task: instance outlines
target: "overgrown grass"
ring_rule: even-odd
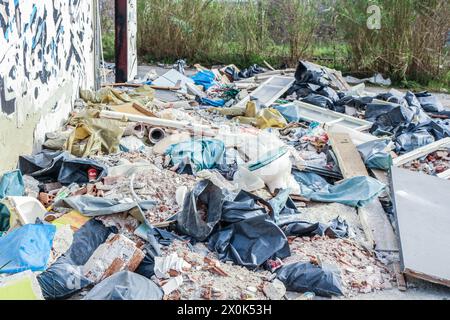
[[[172,63],[181,58],[187,59],[189,63],[201,63],[207,66],[217,64],[235,64],[241,68],[255,63],[262,64],[265,60],[275,67],[288,66],[294,67],[299,59],[309,59],[357,76],[367,76],[379,72],[393,80],[396,85],[410,85],[432,89],[450,89],[449,68],[449,55],[444,46],[446,35],[450,27],[450,2],[446,0],[338,0],[258,0],[252,1],[240,0],[230,1],[208,0],[138,0],[138,49],[141,60],[148,63],[157,62]],[[104,29],[104,50],[106,60],[114,60],[114,39],[111,21],[102,14]],[[367,25],[367,6],[375,4],[381,8],[382,20],[382,30],[368,30]],[[111,5],[105,5],[105,10],[111,11]]]

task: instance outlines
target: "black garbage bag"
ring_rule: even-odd
[[[181,233],[190,236],[199,241],[203,241],[206,240],[220,220],[222,213],[222,208],[225,197],[221,189],[216,186],[209,180],[203,180],[196,185],[192,191],[188,193],[184,201],[183,210],[178,214],[177,221],[177,230]]]
[[[297,81],[287,90],[286,95],[291,95],[296,92],[297,98],[299,98],[305,97],[312,93],[315,93],[323,87],[310,83],[301,83]]]
[[[427,112],[440,112],[444,111],[444,108],[442,104],[438,99],[437,97],[425,91],[426,92],[416,93],[415,95],[423,109]]]
[[[306,97],[300,100],[301,101],[307,103],[326,109],[335,110],[334,103],[330,98],[317,94],[311,94]]]
[[[29,175],[42,182],[57,181],[64,185],[69,185],[73,183],[82,184],[89,183],[88,170],[92,168],[97,170],[97,177],[95,181],[96,183],[106,176],[108,172],[107,167],[102,164],[90,159],[83,159],[74,157],[70,153],[61,151],[55,152],[44,151],[33,156],[19,156],[19,168],[24,175]]]
[[[324,70],[317,66],[312,64],[305,61],[299,61],[295,74],[295,78],[298,83],[310,83],[324,87],[330,86],[330,79],[328,79]]]
[[[227,67],[224,72],[234,81],[238,81],[242,79],[250,78],[262,73],[266,72],[266,70],[255,64],[246,69],[240,70],[242,71],[238,71],[233,67]]]
[[[359,110],[365,110],[368,104],[372,103],[374,99],[373,97],[359,97],[349,96],[345,96],[341,98],[336,102],[336,105],[341,106],[347,106],[355,108]]]
[[[243,220],[250,219],[255,217],[262,216],[267,217],[267,210],[262,206],[270,207],[269,203],[250,193],[243,190],[231,201],[225,201],[223,204],[222,214],[221,218],[221,222],[228,223],[235,223],[239,222]]]
[[[435,138],[424,128],[409,132],[405,132],[400,135],[396,138],[396,152],[400,154],[407,153],[416,149],[434,142]]]
[[[331,238],[344,238],[348,237],[349,233],[349,228],[348,224],[345,220],[340,217],[338,217],[330,221],[329,225],[322,223],[312,223],[304,221],[299,221],[282,225],[280,226],[286,236],[305,237],[323,236],[327,236]]]
[[[316,90],[316,93],[320,95],[324,96],[330,99],[333,103],[333,104],[337,103],[340,99],[339,96],[335,90],[330,87],[322,87],[318,90]]]
[[[393,92],[389,92],[387,93],[383,93],[376,96],[376,100],[377,99],[389,102],[395,104],[404,105],[404,106],[408,105],[407,101],[405,100],[405,96],[399,94],[401,93],[399,91],[397,94],[391,93]]]
[[[416,114],[416,112],[409,108],[402,106],[396,106],[391,111],[382,114],[377,117],[370,131],[371,134],[377,135],[385,133],[393,133],[395,134],[401,132],[409,126],[413,120]]]
[[[161,288],[152,281],[138,274],[127,271],[121,271],[109,277],[98,284],[87,294],[83,300],[158,300],[162,300],[164,294]]]
[[[401,107],[398,105],[385,104],[377,103],[370,103],[366,105],[365,119],[372,122],[375,122],[380,115],[385,114],[390,112],[397,107]]]
[[[137,208],[138,204],[134,202],[126,202],[110,199],[84,195],[80,196],[74,196],[59,200],[53,205],[56,207],[72,208],[86,216],[94,217],[119,213],[127,212],[135,208]],[[139,203],[139,205],[142,209],[147,210],[151,209],[156,203],[155,201],[147,200]]]
[[[208,245],[209,250],[218,252],[220,261],[232,261],[237,264],[244,266],[250,269],[254,269],[260,266],[269,259],[275,256],[279,258],[287,258],[290,254],[289,245],[286,237],[283,232],[274,222],[270,221],[268,216],[261,215],[235,223],[213,234],[210,238]]]
[[[430,123],[429,133],[430,131],[436,139],[436,140],[440,140],[445,138],[450,137],[450,120],[446,119],[448,120],[435,120]]]
[[[82,268],[86,263],[94,252],[101,244],[105,242],[109,235],[112,233],[111,228],[107,228],[100,222],[92,219],[85,224],[74,234],[73,243],[67,252],[62,256],[44,272],[37,276],[38,281],[42,290],[45,299],[63,299],[69,297],[80,290],[92,284],[91,281],[84,277],[82,272]]]
[[[408,91],[405,96],[405,99],[407,103],[410,107],[421,108],[422,108],[420,103],[415,94],[410,91]]]
[[[313,292],[320,296],[326,297],[339,296],[343,295],[340,275],[334,270],[327,266],[317,266],[310,263],[295,263],[283,267],[277,270],[277,278],[284,283],[288,291],[292,291],[304,293],[305,292]]]

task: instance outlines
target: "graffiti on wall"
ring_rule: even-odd
[[[48,99],[68,82],[72,82],[73,92],[77,93],[79,87],[90,87],[94,82],[94,61],[93,57],[94,47],[93,12],[92,1],[82,0],[0,0],[0,114],[9,116],[18,113],[29,113],[38,111]],[[58,102],[52,107],[53,111],[59,108]]]

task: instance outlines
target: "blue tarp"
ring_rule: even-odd
[[[375,179],[366,176],[356,177],[345,180],[341,183],[333,186],[320,176],[314,173],[303,172],[295,170],[293,173],[294,177],[301,187],[301,195],[306,198],[319,202],[332,203],[336,202],[354,207],[363,207],[370,203],[374,199],[385,189],[385,185]]]
[[[199,98],[198,101],[201,105],[204,105],[216,107],[222,107],[225,105],[226,101],[222,99],[216,99],[216,100],[205,98]]]
[[[302,121],[301,114],[301,107],[298,106],[294,104],[287,104],[285,105],[280,105],[274,106],[274,109],[278,110],[286,120],[290,123],[296,122],[300,122],[301,119]]]
[[[198,139],[171,145],[165,153],[171,157],[173,166],[188,162],[193,165],[194,169],[197,171],[208,169],[212,169],[217,165],[224,163],[225,146],[222,141],[214,139]]]
[[[22,272],[27,270],[36,271],[43,271],[46,269],[56,229],[55,225],[37,225],[29,224],[15,230],[0,238],[0,266],[6,265],[0,271],[0,273],[6,273],[10,274]]]
[[[368,142],[358,146],[357,148],[363,159],[365,164],[368,168],[385,170],[385,171],[389,170],[392,164],[392,157],[390,153],[385,151],[386,147],[388,146],[391,141],[387,139],[385,140],[377,140]]]
[[[192,76],[191,77],[195,84],[203,86],[205,90],[207,90],[214,85],[215,85],[214,78],[215,80],[215,76],[213,72],[208,70],[204,70],[200,71],[196,74]]]
[[[8,196],[23,196],[25,191],[24,186],[23,178],[20,170],[16,170],[4,174],[0,181],[0,200]]]

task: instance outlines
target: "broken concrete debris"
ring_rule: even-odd
[[[444,195],[450,174],[450,130],[444,121],[433,118],[432,113],[442,111],[443,105],[431,94],[393,91],[375,96],[365,91],[364,83],[352,88],[337,71],[301,60],[297,69],[268,71],[256,65],[242,71],[232,65],[210,70],[197,64],[195,76],[187,76],[185,61],[161,76],[151,75],[152,85],[147,81],[111,85],[97,92],[81,91],[77,107],[61,130],[47,134],[42,153],[20,156],[17,170],[2,174],[0,185],[0,299],[53,299],[72,298],[81,291],[87,300],[277,300],[290,299],[292,292],[298,292],[300,300],[351,297],[392,288],[399,269],[393,261],[402,259],[402,273],[450,286],[445,242],[438,239],[449,224],[445,216],[448,206]],[[387,83],[379,75],[373,79],[355,80]],[[379,172],[392,172],[390,182],[383,178]],[[436,177],[427,177],[410,171],[419,171]],[[368,175],[374,170],[379,170],[374,178]],[[431,214],[428,206],[436,207]],[[388,254],[395,258],[383,259]]]

